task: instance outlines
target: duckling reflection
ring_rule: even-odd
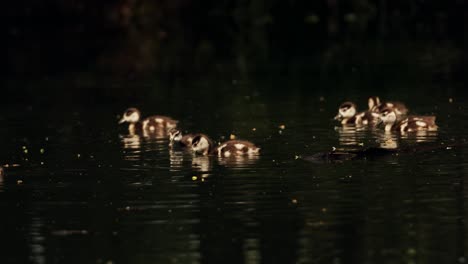
[[[420,130],[411,133],[405,132],[401,132],[401,138],[407,140],[413,140],[418,143],[432,142],[436,141],[436,140],[438,136],[438,131]]]
[[[364,127],[348,126],[345,126],[341,127],[335,127],[335,129],[338,133],[338,139],[341,146],[358,146],[362,145],[363,141],[365,138],[365,133],[366,131]]]
[[[377,141],[378,141],[380,147],[386,149],[397,149],[399,148],[399,144],[397,135],[388,133],[383,133]]]
[[[142,141],[140,136],[135,134],[134,135],[130,135],[120,136],[121,141],[123,144],[123,149],[125,150],[124,155],[124,159],[127,160],[131,161],[138,160],[141,158],[141,143]]]
[[[192,163],[192,168],[194,171],[201,172],[201,175],[200,175],[202,179],[206,178],[212,175],[213,164],[213,160],[212,157],[208,156],[200,156],[196,155],[198,156],[193,156]]]
[[[260,156],[261,155],[255,154],[251,154],[253,155],[243,156],[238,156],[222,157],[218,157],[218,162],[219,164],[227,167],[238,168],[243,168],[248,167],[254,164],[259,160]]]
[[[171,171],[179,171],[183,169],[184,155],[185,154],[184,151],[179,150],[175,150],[171,148],[169,148],[169,152],[170,168]]]
[[[138,135],[125,135],[127,136],[122,136],[120,137],[123,144],[123,148],[126,149],[140,149],[141,147],[141,137]]]

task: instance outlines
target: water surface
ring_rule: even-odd
[[[131,81],[117,84],[121,89],[113,95],[113,81],[94,81],[75,83],[76,91],[89,89],[89,93],[74,97],[73,93],[54,104],[43,104],[40,98],[31,103],[7,104],[2,106],[2,125],[0,129],[1,163],[20,166],[6,168],[7,175],[0,179],[0,192],[2,263],[404,263],[466,263],[466,196],[464,191],[468,161],[465,154],[467,98],[460,94],[457,85],[442,90],[437,83],[418,84],[397,80],[390,84],[364,83],[360,85],[330,82],[314,82],[308,77],[301,79],[284,76],[245,79],[225,78],[187,82]],[[128,135],[126,129],[117,126],[118,115],[130,106],[140,107],[144,114],[166,114],[178,119],[184,131],[207,133],[215,140],[228,139],[232,134],[262,146],[262,155],[257,159],[221,159],[210,157],[195,157],[190,153],[169,148],[167,139]],[[436,133],[403,136],[358,128],[344,129],[331,120],[342,100],[354,100],[364,109],[367,96],[376,94],[383,98],[405,101],[413,113],[437,115],[440,130]],[[312,163],[302,157],[333,149],[356,149],[390,143],[399,146],[442,146],[434,150],[334,163]],[[93,85],[107,87],[110,95],[93,95]],[[58,87],[69,84],[68,80],[51,80],[42,85]],[[449,143],[460,147],[445,149]],[[105,98],[97,103],[93,96]]]

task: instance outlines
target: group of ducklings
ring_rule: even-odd
[[[202,155],[214,155],[227,158],[233,156],[258,155],[261,149],[249,141],[241,140],[228,140],[218,145],[205,134],[200,133],[183,135],[181,131],[177,129],[178,121],[166,116],[152,116],[141,119],[141,112],[135,108],[128,108],[123,114],[119,123],[129,123],[129,134],[151,134],[155,133],[169,136],[169,145],[172,147],[177,147],[186,148],[192,150],[194,153]]]
[[[375,127],[383,123],[385,132],[396,131],[403,132],[426,131],[436,131],[438,128],[435,122],[436,116],[424,116],[408,115],[409,110],[404,103],[391,101],[383,102],[376,95],[368,98],[368,110],[359,113],[356,106],[353,102],[345,102],[340,105],[337,116],[334,118],[337,120],[343,125],[353,124],[354,125],[369,125]]]

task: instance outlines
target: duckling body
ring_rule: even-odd
[[[436,117],[434,116],[409,116],[409,117],[401,121],[395,128],[401,132],[410,132],[427,130],[430,131],[434,131],[438,129],[438,127],[435,123]]]
[[[247,155],[258,154],[260,150],[261,149],[257,147],[252,143],[248,141],[242,140],[230,140],[223,143],[219,146],[215,148],[215,154],[216,154],[220,157],[225,157],[236,156]]]
[[[243,140],[229,140],[223,143],[216,147],[213,142],[210,138],[203,134],[199,134],[194,137],[192,141],[192,149],[197,153],[204,155],[216,155],[220,157],[242,156],[245,155],[254,155],[259,154],[260,148],[255,146],[252,142],[247,141]]]
[[[393,108],[389,107],[384,107],[380,115],[380,119],[385,125],[385,131],[391,131],[410,132],[427,130],[430,131],[434,131],[438,129],[437,125],[435,124],[436,116],[410,116],[400,121],[397,121],[397,116],[396,112]]]
[[[122,118],[119,122],[119,125],[126,122],[130,124],[128,128],[130,134],[154,132],[167,132],[169,129],[177,127],[178,121],[166,116],[161,116],[157,115],[148,117],[142,120],[141,119],[141,114],[139,110],[135,108],[128,108],[124,113]]]

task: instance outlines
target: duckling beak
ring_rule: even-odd
[[[334,120],[339,120],[343,117],[339,114],[337,114],[334,118]]]
[[[125,122],[125,119],[123,118],[117,123],[120,124],[121,124]]]

